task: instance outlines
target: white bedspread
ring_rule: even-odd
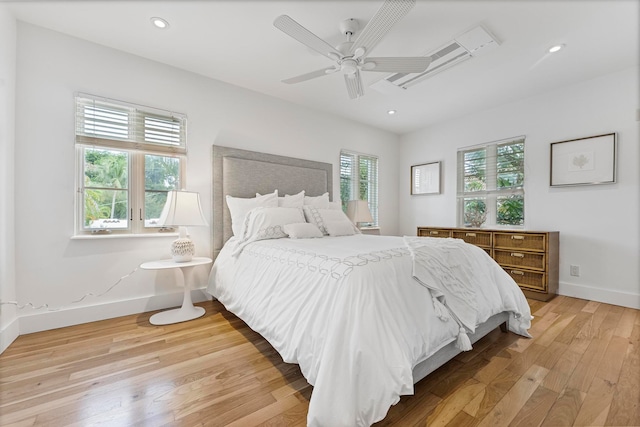
[[[398,402],[400,395],[413,393],[412,370],[414,366],[457,338],[460,326],[453,320],[446,321],[436,316],[430,290],[413,279],[411,252],[401,237],[357,235],[316,239],[283,239],[259,241],[246,246],[237,258],[230,255],[235,243],[233,239],[227,243],[214,263],[210,276],[208,291],[234,313],[269,341],[286,362],[299,364],[305,379],[314,386],[308,414],[308,426],[367,426],[384,418],[390,406]],[[503,311],[511,311],[520,319],[530,320],[529,306],[517,285],[509,278],[510,282],[482,283],[483,292],[476,292],[477,302],[476,324],[484,322],[491,316]],[[499,268],[489,256],[482,261]]]

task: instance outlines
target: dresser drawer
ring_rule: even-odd
[[[452,237],[464,240],[466,242],[477,246],[488,247],[490,248],[492,244],[492,232],[474,231],[469,231],[453,230]]]
[[[501,266],[517,267],[544,271],[546,266],[545,263],[545,253],[514,251],[508,251],[496,249],[494,252],[494,258]]]
[[[494,248],[515,249],[527,251],[535,251],[544,252],[546,249],[546,235],[544,234],[527,233],[507,232],[494,232]]]
[[[543,292],[547,292],[546,279],[546,275],[544,272],[528,271],[528,270],[512,268],[503,266],[503,268],[514,280],[521,288],[536,291]]]
[[[451,230],[445,229],[419,229],[419,236],[426,237],[440,237],[444,238],[451,237]]]

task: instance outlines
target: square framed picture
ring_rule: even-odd
[[[601,135],[552,143],[550,147],[550,187],[585,185],[608,184],[616,183],[616,133]]]
[[[411,195],[441,194],[441,163],[439,160],[438,162],[434,162],[416,165],[411,166]]]

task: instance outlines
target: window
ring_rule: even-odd
[[[165,203],[168,191],[184,187],[186,144],[186,117],[179,114],[83,94],[76,95],[76,142],[78,187],[76,202],[76,234],[128,234],[155,233],[166,230],[158,225],[157,221]]]
[[[378,227],[378,158],[374,156],[345,151],[340,152],[340,193],[343,212],[346,212],[348,200],[366,200],[374,222],[367,226]]]
[[[525,138],[522,136],[458,151],[458,226],[479,226],[485,223],[494,226],[516,227],[524,225],[524,148]]]

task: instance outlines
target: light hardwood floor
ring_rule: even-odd
[[[215,301],[199,304],[207,309],[206,317],[179,324],[159,327],[148,324],[151,313],[125,317],[21,336],[0,357],[0,426],[83,426],[96,424],[115,426],[259,426],[304,426],[311,390],[296,365],[285,364],[268,343]],[[535,318],[531,331],[533,340],[495,330],[477,343],[472,351],[463,353],[416,385],[415,395],[403,397],[376,426],[598,426],[640,426],[640,311],[567,297],[557,297],[547,303],[529,300]]]

